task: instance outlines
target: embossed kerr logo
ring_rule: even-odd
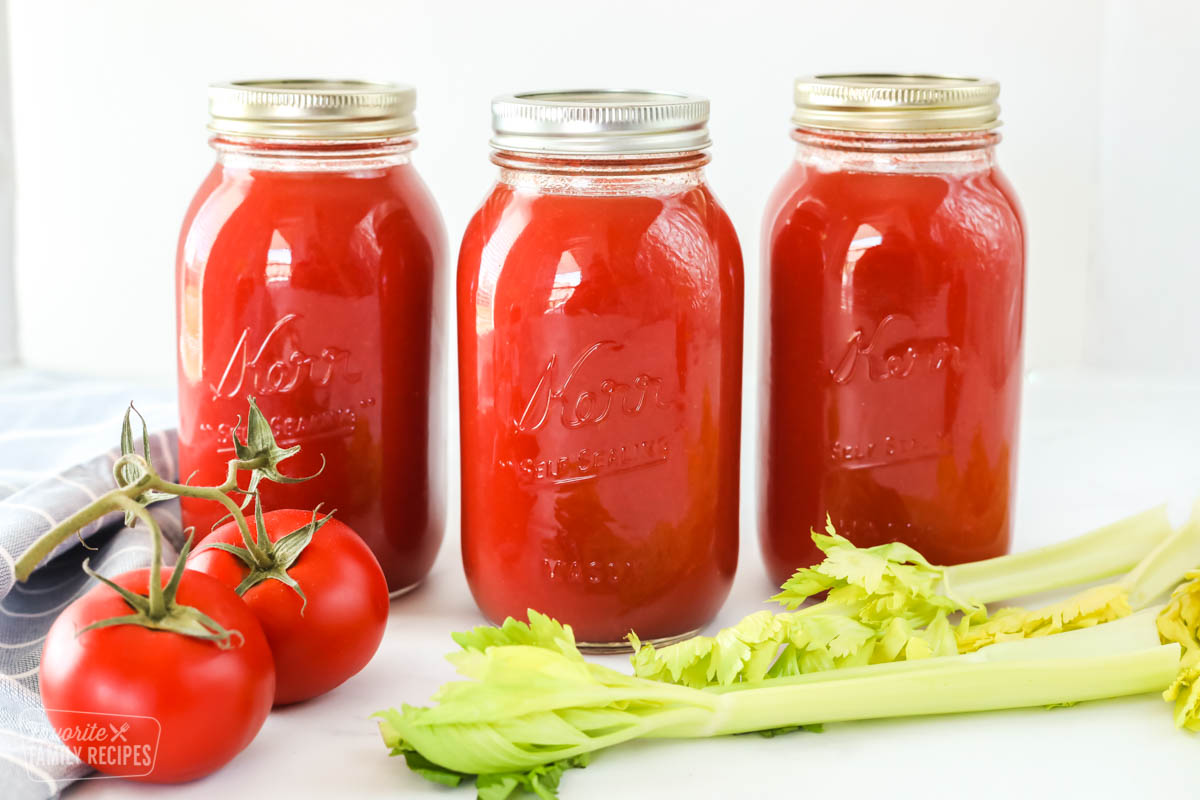
[[[556,353],[549,358],[529,399],[522,411],[513,421],[519,432],[531,432],[542,428],[552,416],[557,416],[563,426],[569,429],[577,429],[587,425],[597,425],[616,414],[636,417],[649,407],[669,407],[661,398],[663,379],[643,372],[626,381],[609,378],[589,381],[582,376],[585,366],[603,348],[619,348],[615,341],[603,340],[586,348],[563,374],[559,374],[559,358]]]
[[[326,386],[339,374],[350,383],[360,381],[361,373],[352,370],[349,351],[334,347],[325,347],[318,353],[308,353],[296,345],[295,323],[302,318],[300,314],[288,313],[277,322],[256,345],[251,327],[245,328],[234,347],[218,382],[210,385],[215,398],[233,398],[247,393],[263,396],[288,393],[305,386]]]
[[[860,370],[860,363],[871,381],[881,381],[906,378],[918,374],[929,374],[947,369],[960,370],[963,356],[960,348],[944,339],[905,338],[905,334],[915,330],[915,323],[910,317],[900,314],[889,314],[882,319],[869,337],[861,327],[850,334],[836,366],[829,370],[835,384],[848,384]]]

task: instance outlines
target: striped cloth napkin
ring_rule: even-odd
[[[60,520],[115,486],[111,468],[117,456],[122,417],[131,398],[153,426],[176,421],[173,395],[162,387],[139,387],[132,398],[130,386],[100,379],[84,380],[20,370],[0,371],[0,797],[4,800],[39,800],[56,796],[70,782],[87,777],[101,777],[80,762],[58,741],[42,708],[38,688],[38,672],[43,640],[59,612],[94,584],[79,567],[86,557],[100,573],[111,576],[149,564],[150,548],[144,531],[124,529],[120,513],[101,519],[81,532],[95,551],[82,548],[76,539],[69,540],[24,584],[14,583],[13,562],[28,546]],[[164,543],[165,560],[170,562],[182,541],[176,501],[150,506],[168,541]],[[174,431],[151,434],[152,459],[163,476],[175,479],[176,441]]]

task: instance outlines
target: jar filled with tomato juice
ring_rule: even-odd
[[[470,587],[483,613],[495,622],[534,609],[573,625],[577,640],[593,650],[622,649],[627,632],[654,642],[688,637],[712,618],[728,593],[737,561],[743,285],[741,253],[732,224],[706,184],[708,102],[704,98],[653,92],[591,90],[524,94],[498,98],[493,105],[493,161],[500,167],[498,181],[467,228],[460,252],[457,288],[461,410],[463,559]]]
[[[179,241],[177,269],[180,472],[201,484],[221,483],[232,456],[235,424],[244,438],[248,395],[255,398],[283,447],[302,446],[282,471],[297,476],[321,473],[304,483],[261,485],[264,507],[312,509],[320,502],[363,537],[378,557],[393,593],[411,588],[427,574],[443,536],[443,435],[440,364],[442,344],[435,288],[445,267],[445,236],[438,210],[413,165],[415,92],[409,87],[348,81],[284,80],[216,85],[210,88],[211,142],[217,161],[190,204]],[[222,512],[213,503],[183,500],[183,520],[203,537]]]
[[[949,564],[1001,555],[1009,546],[1020,388],[1025,250],[1023,223],[1014,192],[996,164],[999,86],[993,81],[932,76],[838,75],[799,79],[795,86],[794,160],[769,201],[764,228],[765,306],[761,542],[769,573],[776,582],[822,558],[808,534],[830,520],[839,532],[863,546],[898,540],[913,546],[935,563]]]

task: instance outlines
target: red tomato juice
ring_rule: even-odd
[[[231,437],[239,420],[244,438],[247,396],[254,396],[282,446],[301,445],[301,453],[285,461],[281,471],[296,477],[322,472],[310,481],[288,485],[262,483],[262,498],[267,509],[311,509],[320,503],[364,538],[380,560],[393,592],[413,586],[428,572],[443,534],[442,413],[437,379],[442,340],[433,284],[446,259],[444,236],[434,202],[407,157],[378,153],[379,160],[321,169],[271,164],[271,144],[227,144],[245,158],[221,158],[199,189],[187,213],[178,253],[180,448],[181,474],[196,484],[220,484],[234,455]],[[203,537],[224,511],[216,504],[184,499],[184,521]],[[337,162],[338,147],[289,144],[310,149]],[[362,150],[366,145],[355,143],[341,148]]]
[[[685,185],[640,192],[541,193],[501,180],[467,228],[460,253],[458,287],[463,473],[463,557],[469,584],[482,611],[495,622],[534,609],[571,623],[580,642],[618,644],[631,629],[644,639],[672,638],[695,631],[712,619],[728,592],[737,562],[742,294],[741,252],[730,221],[701,179]]]
[[[897,540],[913,545],[934,563],[951,564],[1003,554],[1009,543],[1020,387],[1024,266],[1023,224],[1013,191],[990,157],[994,133],[963,134],[948,154],[945,141],[931,141],[931,153],[862,154],[878,144],[833,132],[807,138],[800,132],[801,152],[779,184],[768,207],[763,241],[767,286],[765,312],[761,540],[769,572],[776,582],[822,558],[807,532],[824,528],[827,514],[837,530],[862,547]]]

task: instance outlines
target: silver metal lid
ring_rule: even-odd
[[[498,150],[568,155],[645,154],[693,151],[707,148],[712,144],[708,133],[709,101],[704,97],[668,92],[610,89],[584,89],[580,90],[530,92],[497,97],[492,103],[493,135],[490,146]]]
[[[411,86],[348,80],[285,79],[281,80],[254,80],[214,84],[209,87],[209,130],[217,134],[258,138],[318,139],[356,139],[397,137],[415,133],[417,129],[414,115],[416,92]]]
[[[925,132],[986,130],[999,126],[998,83],[993,80],[960,76],[889,74],[836,74],[796,78],[794,89],[795,111],[791,120],[798,127],[821,128],[876,132]]]

